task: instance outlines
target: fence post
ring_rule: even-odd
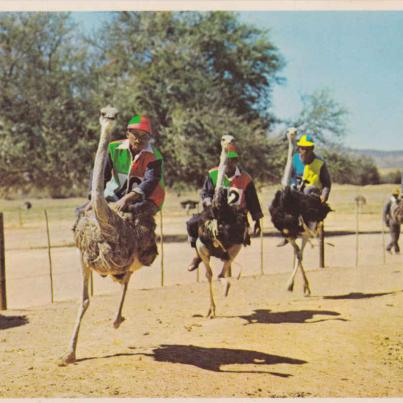
[[[90,277],[89,281],[90,285],[90,293],[91,297],[94,296],[94,279],[93,272],[94,271],[90,270]]]
[[[385,237],[384,224],[383,219],[382,217],[381,223],[382,241],[383,260],[383,264],[387,263],[386,262],[386,256],[385,247],[386,249],[385,242]]]
[[[50,278],[51,298],[51,303],[55,302],[54,301],[53,279],[53,272],[51,254],[51,248],[50,235],[48,219],[47,211],[48,210],[44,209],[44,212],[46,224],[47,237],[48,251],[49,268]]]
[[[355,259],[355,267],[358,267],[359,253],[359,215],[361,211],[361,206],[365,205],[366,204],[366,200],[364,196],[360,195],[359,195],[354,198],[356,205],[356,246],[355,250],[356,254]]]
[[[164,258],[163,239],[163,217],[162,208],[160,211],[160,238],[161,256],[161,287],[164,287]]]
[[[265,274],[264,273],[264,262],[263,245],[263,229],[262,227],[260,234],[260,267],[261,275]]]
[[[4,213],[0,212],[0,310],[6,310],[7,308],[6,288],[5,265],[5,250],[4,233],[4,229],[3,214]]]
[[[355,253],[355,267],[358,267],[358,263],[359,247],[359,213],[360,207],[359,209],[359,204],[357,201],[356,206],[356,234]]]
[[[320,225],[320,237],[319,262],[319,266],[320,268],[324,268],[325,266],[325,241],[324,243],[325,236],[324,225],[324,221],[321,221],[319,225]]]

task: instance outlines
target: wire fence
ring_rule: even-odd
[[[0,309],[15,309],[80,298],[81,293],[81,274],[79,253],[73,242],[72,225],[75,219],[71,207],[47,209],[39,207],[32,211],[21,209],[11,212],[1,213],[0,230]],[[304,266],[307,270],[337,267],[355,267],[360,268],[366,265],[383,264],[396,261],[397,256],[385,255],[385,245],[388,236],[381,220],[381,214],[368,213],[361,201],[355,211],[335,215],[325,225],[324,249],[320,249],[320,237],[307,246],[304,256]],[[134,274],[129,287],[145,289],[192,283],[196,281],[205,281],[203,267],[191,273],[186,268],[196,252],[187,244],[186,222],[189,217],[189,209],[167,214],[163,211],[156,217],[159,255],[150,267],[145,267]],[[243,276],[255,276],[290,272],[293,264],[293,252],[290,246],[278,247],[281,238],[266,215],[262,224],[262,236],[252,239],[251,245],[242,249],[233,264],[232,275],[236,278]],[[103,278],[95,274],[92,283],[94,295],[116,292],[120,288],[108,278]],[[212,258],[212,266],[215,271],[220,270],[222,262]]]

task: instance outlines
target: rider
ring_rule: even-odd
[[[323,204],[328,200],[331,188],[331,179],[326,162],[315,154],[314,149],[315,144],[311,135],[303,134],[297,142],[297,151],[293,156],[290,183],[291,187],[302,191],[306,194],[317,194]],[[289,243],[285,237],[277,246],[281,247]]]
[[[252,218],[255,222],[253,232],[254,235],[259,235],[261,231],[260,220],[263,216],[261,208],[254,183],[252,179],[239,165],[239,155],[235,146],[231,143],[227,149],[227,161],[224,178],[224,187],[228,189],[228,200],[230,204],[236,204],[243,208],[251,214]],[[201,193],[202,207],[207,208],[212,205],[213,198],[218,175],[218,166],[209,170],[208,174],[205,179]],[[201,221],[201,214],[197,214],[187,221],[187,226],[188,238],[192,247],[195,248],[198,235],[198,228]],[[198,268],[202,260],[197,254],[192,260],[188,267],[188,271],[192,271]]]
[[[325,161],[314,153],[314,147],[315,145],[312,136],[303,134],[297,143],[297,148],[298,152],[294,154],[292,162],[291,185],[298,188],[306,193],[313,193],[318,195],[322,203],[325,203],[328,199],[331,188],[331,181],[328,169]]]
[[[111,142],[108,147],[108,157],[105,168],[105,198],[109,201],[115,201],[117,209],[122,211],[129,210],[135,212],[141,211],[154,215],[162,206],[165,196],[163,173],[163,161],[161,153],[151,142],[152,131],[150,119],[143,115],[134,115],[127,124],[126,139]]]
[[[401,226],[400,222],[395,221],[392,216],[391,212],[395,206],[399,203],[400,189],[396,188],[392,193],[391,197],[385,205],[383,211],[383,219],[387,227],[389,227],[390,234],[391,240],[387,245],[386,250],[391,253],[393,247],[397,255],[400,251],[398,241],[400,236]]]

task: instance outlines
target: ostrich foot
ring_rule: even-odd
[[[119,317],[117,317],[113,323],[113,326],[116,330],[121,324],[121,323],[125,321],[125,318],[121,316]]]
[[[292,282],[288,284],[287,289],[288,291],[292,292],[294,287],[294,283]]]
[[[210,307],[208,312],[206,316],[206,317],[211,319],[215,318],[215,307]]]
[[[58,366],[62,367],[75,362],[76,361],[76,357],[75,352],[69,352],[67,353],[58,359],[58,363],[57,361]]]
[[[308,297],[309,296],[311,295],[311,291],[310,290],[309,285],[305,284],[307,285],[304,285],[304,296]]]

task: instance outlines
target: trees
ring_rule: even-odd
[[[88,95],[89,81],[86,73],[88,69],[85,50],[74,35],[74,28],[67,13],[1,13],[0,18],[0,83],[2,90],[0,94],[0,119],[2,124],[0,140],[0,185],[18,188],[33,186],[48,190],[56,196],[75,183],[82,183],[84,176],[84,163],[89,164],[81,158],[92,142],[91,128],[87,116],[94,108]]]
[[[346,134],[346,120],[348,116],[348,111],[335,100],[330,90],[325,88],[317,90],[311,94],[306,94],[301,97],[303,107],[301,113],[295,120],[291,120],[290,124],[306,134],[311,134],[319,144],[323,144],[330,145],[338,143]]]
[[[216,163],[220,150],[219,140],[222,134],[233,134],[244,155],[245,164],[252,174],[265,178],[270,170],[270,151],[266,139],[266,130],[271,124],[269,110],[272,87],[282,81],[278,74],[284,63],[280,54],[264,32],[240,23],[235,13],[223,12],[198,13],[194,12],[124,12],[116,14],[114,19],[97,34],[98,57],[95,69],[99,79],[100,98],[109,100],[122,111],[121,122],[122,128],[134,112],[149,114],[153,119],[159,135],[161,149],[166,158],[166,175],[170,183],[180,182],[198,186],[207,169]],[[246,155],[254,155],[253,159],[248,160]]]

